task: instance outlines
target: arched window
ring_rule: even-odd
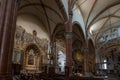
[[[61,70],[61,72],[64,72],[64,69],[66,61],[66,57],[65,53],[61,52],[63,51],[58,51],[58,65]]]

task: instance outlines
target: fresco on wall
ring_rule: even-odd
[[[22,51],[18,49],[14,49],[12,60],[13,63],[16,64],[22,64],[22,62],[23,56],[22,58],[23,54],[23,51]]]
[[[27,33],[24,28],[22,28],[21,26],[18,26],[16,27],[16,33],[15,33],[15,42],[14,42],[14,48],[24,49],[28,44],[30,44],[30,43],[36,43],[39,47],[41,47],[42,49],[47,50],[47,46],[48,46],[48,40],[44,38],[43,39],[40,39],[39,37],[37,37],[37,32],[34,33],[34,30],[33,30],[33,34]],[[35,35],[36,34],[36,35]]]
[[[39,49],[42,53],[40,54],[45,54],[43,55],[44,59],[45,60],[43,60],[46,65],[48,63],[47,59],[47,55],[45,55],[47,53],[48,47],[48,42],[49,42],[46,38],[42,38],[42,39],[38,37],[37,36],[37,31],[33,30],[32,34],[27,32],[26,31],[22,26],[16,26],[16,30],[15,35],[14,43],[13,58],[13,63],[15,64],[19,64],[23,65],[24,62],[23,61],[24,59],[22,58],[26,56],[23,54],[27,52],[25,51],[27,46],[31,44],[35,44]],[[30,54],[26,54],[28,55],[28,63],[27,61],[28,65],[35,65],[35,63],[36,53],[34,49],[30,48],[30,49],[26,51]]]

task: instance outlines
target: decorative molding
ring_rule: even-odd
[[[65,38],[68,39],[72,39],[73,35],[72,32],[66,32],[65,34]]]

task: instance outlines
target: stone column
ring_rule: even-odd
[[[86,46],[84,49],[84,74],[85,76],[88,71],[89,73],[88,69],[89,65],[88,67],[88,58],[89,48]]]
[[[73,11],[69,12],[69,18],[68,25],[66,27],[65,31],[66,31],[65,35],[66,41],[66,68],[67,66],[69,70],[67,70],[69,74],[68,75],[69,77],[72,73],[72,35],[73,37],[72,32],[72,19],[73,13],[71,12]]]
[[[16,25],[16,17],[17,7],[18,3],[17,5],[17,0],[1,0],[0,13],[0,80],[12,80],[12,55],[14,43],[14,37]]]

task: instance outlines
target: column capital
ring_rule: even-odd
[[[73,32],[65,32],[65,38],[68,39],[72,39],[73,34],[71,33]]]
[[[72,17],[73,17],[73,11],[71,11],[73,10],[69,11],[69,16]]]

